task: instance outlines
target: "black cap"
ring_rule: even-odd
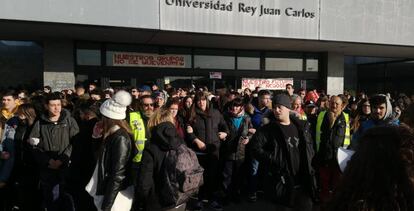
[[[285,94],[279,94],[275,96],[274,96],[272,100],[273,105],[282,105],[290,109],[291,109],[291,100],[289,96]]]
[[[317,107],[317,105],[313,102],[315,101],[310,100],[305,102],[305,107]]]

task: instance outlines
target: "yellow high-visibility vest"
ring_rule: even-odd
[[[324,119],[326,112],[327,111],[322,111],[318,116],[317,120],[316,131],[316,143],[317,151],[319,151],[319,147],[321,140],[321,129],[322,123]],[[351,140],[350,131],[350,124],[349,115],[346,113],[342,112],[343,116],[344,115],[346,126],[344,144],[343,142],[343,147],[345,147],[345,148],[350,145]]]
[[[134,143],[135,146],[137,150],[137,154],[133,157],[133,162],[137,163],[141,162],[143,151],[145,146],[146,136],[145,138],[146,133],[145,126],[144,122],[141,116],[140,112],[132,112],[128,115],[130,115],[130,119],[129,123],[133,133]]]

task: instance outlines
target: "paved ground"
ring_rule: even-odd
[[[224,211],[286,211],[291,209],[285,209],[282,207],[266,201],[260,198],[257,202],[253,203],[244,200],[238,204],[232,203],[224,207]],[[317,211],[321,210],[317,207],[316,207],[312,210],[300,210],[303,211]],[[206,208],[202,210],[205,211],[213,211],[210,209]]]

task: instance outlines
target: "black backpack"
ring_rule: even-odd
[[[167,152],[162,165],[160,176],[161,182],[160,193],[160,203],[164,206],[177,206],[189,200],[190,197],[198,192],[199,188],[203,183],[203,174],[204,170],[199,163],[195,152],[182,143],[178,148]]]

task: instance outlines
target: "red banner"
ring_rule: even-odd
[[[256,88],[256,87],[260,87],[261,89],[274,90],[282,90],[286,88],[286,84],[292,84],[293,86],[293,79],[291,78],[270,79],[265,79],[247,78],[243,78],[242,81],[242,89],[248,88],[252,90]]]
[[[139,53],[123,52],[114,52],[113,55],[113,66],[126,66],[149,67],[156,67],[179,68],[184,68],[186,63],[185,56],[181,55],[175,55],[167,54],[169,55],[147,54]]]

